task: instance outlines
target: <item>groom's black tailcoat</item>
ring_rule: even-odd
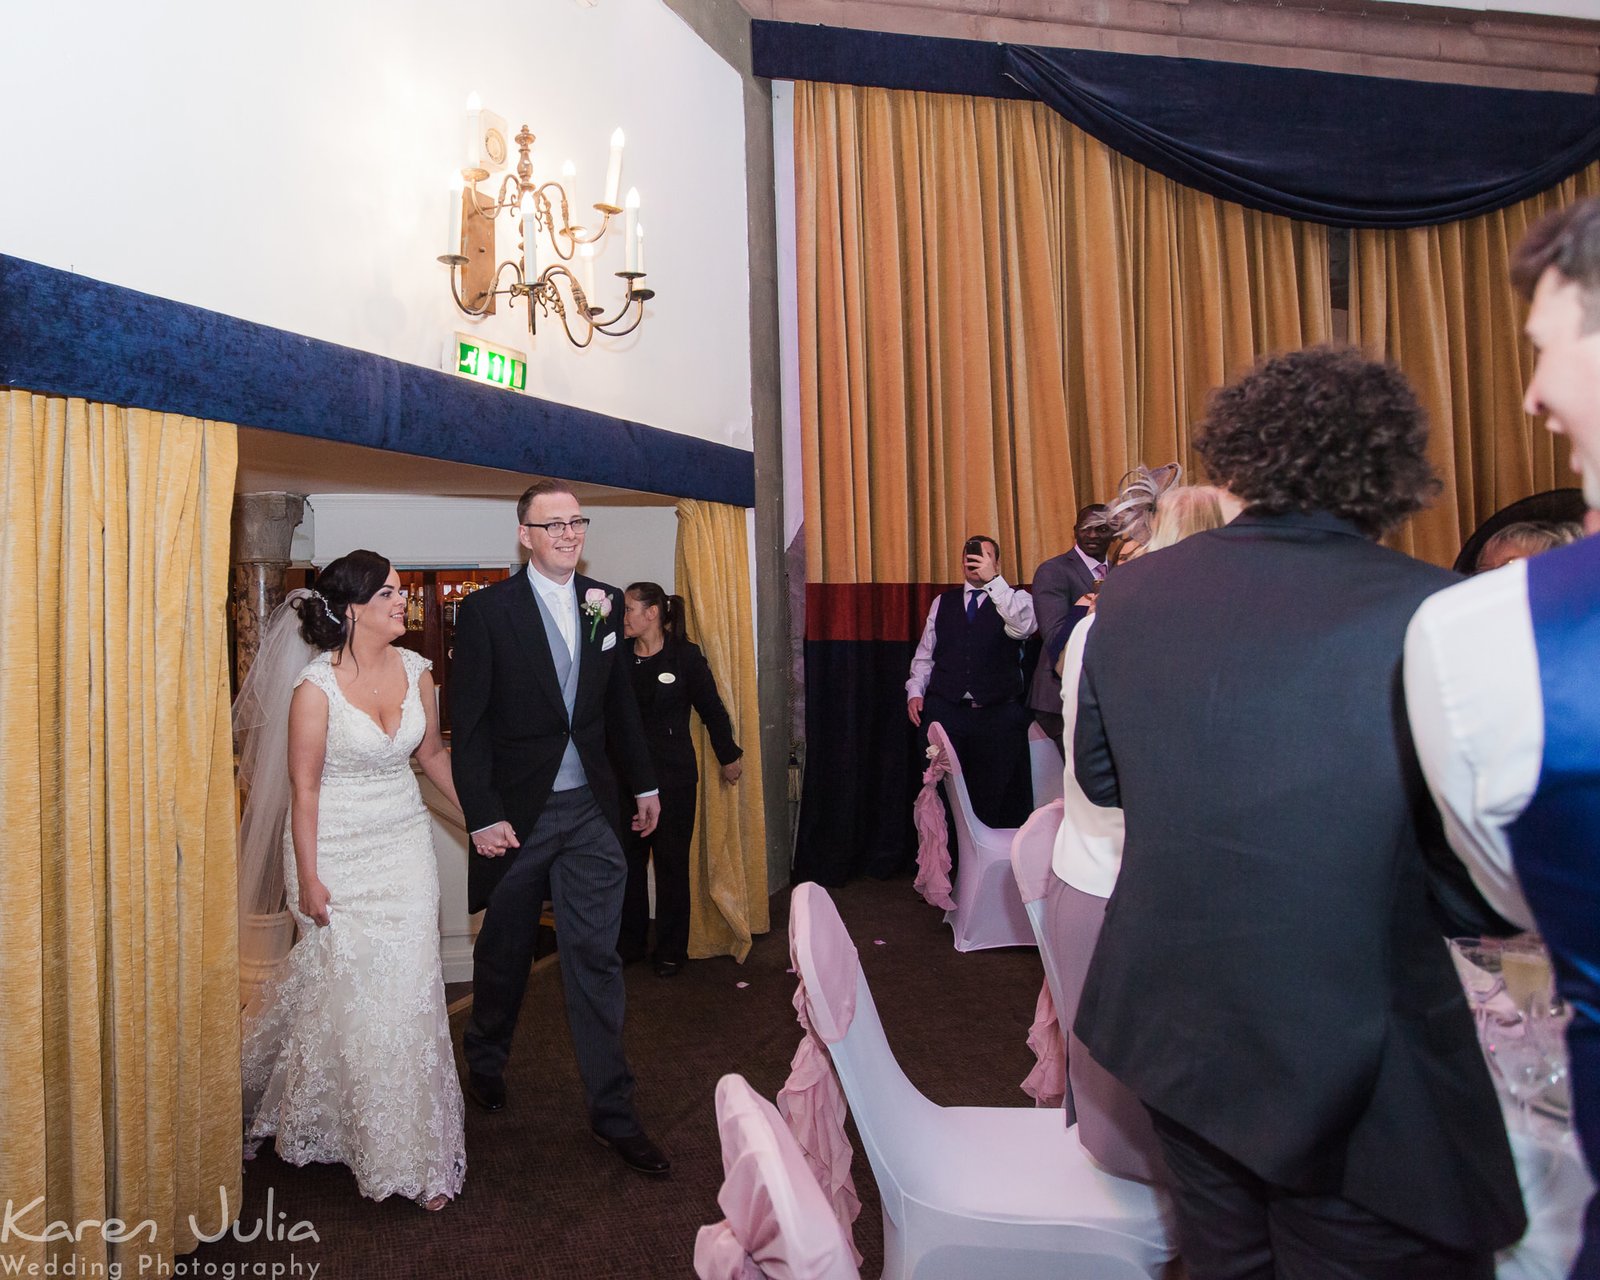
[[[580,606],[590,588],[605,590],[611,601],[610,615],[593,628],[588,616],[578,613],[579,682],[570,724],[539,608],[525,570],[466,597],[459,606],[450,683],[453,776],[469,832],[507,820],[525,842],[549,798],[569,736],[575,741],[588,783],[602,811],[614,820],[622,811],[610,760],[615,758],[631,794],[654,790],[657,786],[625,656],[632,648],[621,636],[622,592],[579,574],[573,583]],[[486,858],[473,851],[469,858],[468,908],[482,910],[517,853],[515,848],[502,857]]]
[[[1525,1225],[1504,1123],[1444,937],[1508,927],[1483,905],[1448,849],[1416,763],[1399,682],[1404,630],[1417,605],[1455,575],[1373,544],[1352,525],[1327,514],[1246,515],[1224,528],[1196,535],[1116,570],[1105,583],[1085,655],[1074,747],[1076,776],[1092,800],[1125,809],[1125,854],[1074,1025],[1093,1056],[1148,1104],[1278,1188],[1339,1197],[1441,1246],[1478,1253],[1509,1245]]]

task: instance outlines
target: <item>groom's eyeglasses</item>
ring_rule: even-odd
[[[582,534],[592,522],[590,518],[581,516],[568,520],[557,520],[540,523],[534,522],[522,522],[522,527],[543,529],[551,537],[561,536],[570,530]]]

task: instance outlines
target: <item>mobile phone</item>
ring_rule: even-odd
[[[975,556],[981,557],[983,553],[983,539],[973,536],[966,541],[963,551],[963,558]]]

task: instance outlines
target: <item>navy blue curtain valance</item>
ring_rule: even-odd
[[[1409,227],[1453,221],[1493,211],[1534,195],[1600,158],[1600,100],[1592,96],[1443,84],[1189,59],[1009,45],[755,22],[753,36],[756,74],[784,78],[1040,100],[1113,149],[1176,181],[1224,199],[1280,215],[1345,227]]]
[[[754,457],[748,452],[610,416],[498,389],[436,371],[137,292],[0,254],[0,386],[210,419],[446,460],[659,494],[749,506],[754,505]]]

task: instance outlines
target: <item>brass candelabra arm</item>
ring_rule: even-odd
[[[466,190],[470,195],[473,207],[478,216],[488,219],[495,219],[502,210],[514,209],[519,205],[522,188],[517,178],[513,175],[507,174],[503,180],[494,204],[485,204],[485,197],[478,187],[478,179],[474,179]]]
[[[563,187],[555,181],[550,181],[537,188],[536,195],[542,210],[542,215],[552,248],[562,261],[571,261],[576,243],[572,235],[573,228],[568,227],[569,215],[567,196]],[[559,240],[564,236],[567,240],[567,246],[564,251]]]
[[[627,271],[615,273],[624,280],[627,287],[627,295],[617,314],[604,320],[591,317],[592,328],[609,336],[620,337],[632,332],[643,320],[644,304],[655,296],[655,290],[638,286],[636,282],[644,278],[641,273]],[[629,319],[631,313],[631,321],[622,327],[624,321]]]
[[[459,286],[460,267],[467,261],[462,256],[443,257],[439,260],[450,265],[450,280],[452,295],[458,307],[466,314],[480,317],[489,314],[488,303],[496,295],[506,294],[514,297],[526,291],[520,266],[516,262],[509,260],[500,263],[489,289],[476,297],[470,302],[463,298]],[[514,278],[512,285],[503,288],[499,287],[501,278],[508,268],[512,271]]]
[[[572,226],[564,228],[562,232],[569,240],[573,248],[579,245],[597,243],[604,238],[612,217],[622,212],[619,207],[598,202],[592,207],[602,215],[598,228],[591,229],[581,226]],[[563,258],[570,258],[570,252]]]

